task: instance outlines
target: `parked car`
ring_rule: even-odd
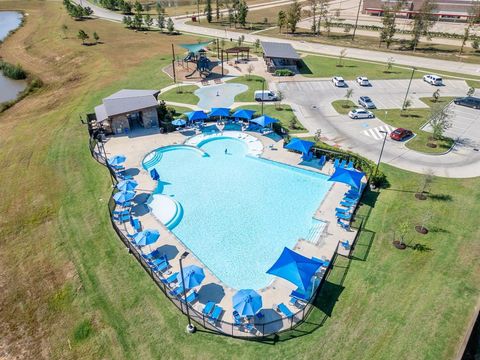
[[[454,103],[457,105],[459,105],[469,107],[476,109],[480,109],[480,98],[472,97],[468,96],[466,97],[458,98],[454,99]]]
[[[353,119],[374,118],[374,114],[370,111],[360,108],[358,108],[353,110],[348,113],[348,116]]]
[[[332,83],[337,87],[345,87],[346,85],[346,84],[343,78],[339,76],[336,76],[332,78]]]
[[[423,80],[428,83],[432,85],[438,86],[442,86],[443,85],[443,81],[441,77],[436,75],[429,74],[423,76]]]
[[[366,96],[361,96],[358,100],[358,104],[366,109],[375,109],[376,107],[370,97]]]
[[[413,135],[413,132],[409,130],[402,128],[398,128],[396,129],[390,133],[390,138],[397,141],[401,141]]]
[[[278,100],[278,98],[277,94],[270,90],[258,90],[260,91],[255,91],[254,96],[255,100],[258,101],[274,101]]]
[[[366,77],[361,76],[356,78],[357,83],[361,86],[369,86],[371,85],[367,77]]]

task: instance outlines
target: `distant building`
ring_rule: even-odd
[[[472,16],[472,11],[474,7],[478,7],[478,2],[474,1],[458,0],[434,0],[435,8],[434,15],[438,16],[439,20],[449,20],[462,19],[464,20]],[[383,15],[384,7],[393,8],[397,5],[398,1],[396,0],[363,0],[363,13],[366,14],[381,16]],[[410,18],[420,10],[425,0],[412,0],[404,2],[406,4],[396,13],[405,17]]]
[[[272,73],[279,69],[288,69],[292,71],[297,72],[297,66],[301,58],[295,50],[291,45],[287,43],[271,42],[261,42],[262,50],[263,48],[264,57],[267,67],[267,71]]]
[[[95,108],[95,115],[97,123],[108,133],[120,134],[127,133],[132,129],[137,128],[150,128],[159,126],[157,111],[157,97],[160,91],[154,90],[133,90],[123,89],[103,99],[103,103]]]

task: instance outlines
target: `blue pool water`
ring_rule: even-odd
[[[161,177],[156,192],[172,196],[182,205],[184,213],[180,223],[171,230],[218,278],[230,287],[259,289],[269,284],[273,277],[265,273],[276,260],[285,246],[292,248],[300,237],[306,237],[312,225],[312,217],[330,187],[327,176],[293,167],[246,155],[247,148],[245,143],[238,139],[217,137],[200,143],[199,147],[209,155],[204,155],[199,151],[194,151],[190,148],[175,146],[162,153],[159,161],[155,166]]]

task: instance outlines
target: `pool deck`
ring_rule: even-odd
[[[138,183],[137,194],[131,214],[140,219],[143,229],[152,228],[160,230],[160,237],[157,242],[142,249],[146,253],[158,248],[167,255],[170,265],[169,274],[179,271],[179,256],[186,251],[191,252],[183,262],[184,266],[194,264],[205,269],[205,279],[196,290],[200,298],[194,303],[193,308],[200,313],[207,302],[215,300],[224,310],[219,319],[233,323],[232,295],[239,289],[233,289],[224,284],[170,231],[151,214],[144,203],[148,197],[156,188],[156,183],[142,167],[142,161],[146,154],[157,148],[174,144],[183,144],[190,136],[194,135],[194,131],[159,134],[157,129],[133,131],[128,135],[108,137],[104,147],[108,157],[123,153],[127,158],[125,167]],[[336,224],[335,210],[348,188],[346,184],[334,183],[313,216],[326,222],[326,227],[318,238],[310,241],[299,239],[295,245],[294,250],[308,257],[315,257],[323,259],[331,259],[339,241],[347,240],[352,243],[356,234],[354,230],[346,231]],[[259,335],[262,331],[267,334],[290,328],[291,321],[275,311],[276,305],[283,302],[294,314],[303,308],[289,304],[289,293],[297,287],[281,278],[275,278],[268,286],[257,291],[262,295],[264,319],[259,320],[255,319],[255,329],[248,333],[243,327],[235,327],[219,322],[215,325],[219,330],[239,336]],[[262,157],[268,159],[327,174],[333,173],[333,164],[327,163],[321,172],[313,163],[302,162],[299,154],[283,150],[283,141],[274,135],[264,136],[257,133],[247,132],[260,140],[264,148]],[[134,232],[129,224],[122,224],[118,227],[127,233]],[[348,255],[348,251],[339,246],[339,253]],[[278,320],[263,327],[262,323],[267,323]],[[293,323],[300,320],[294,316]]]

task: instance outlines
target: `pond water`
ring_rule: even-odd
[[[13,80],[6,77],[0,72],[0,103],[3,102],[12,100],[16,98],[19,92],[21,92],[27,85],[26,81],[20,80]],[[0,11],[0,41],[3,41],[7,36],[10,31],[16,29],[21,23],[22,17],[23,15],[21,13],[13,11]]]

